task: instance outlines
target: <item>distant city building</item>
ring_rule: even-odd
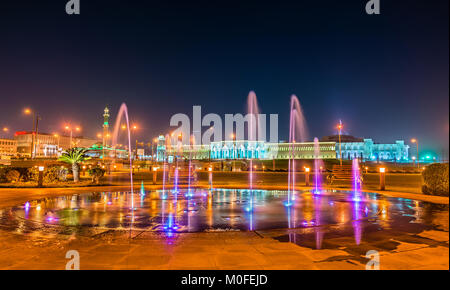
[[[261,141],[249,141],[245,140],[213,142],[207,145],[196,145],[192,146],[179,144],[170,146],[166,145],[164,136],[160,136],[156,153],[157,161],[172,160],[176,157],[185,159],[200,160],[226,160],[253,159],[268,160],[275,159],[279,160],[292,158],[299,159],[315,159],[314,142],[288,143],[268,143]],[[341,142],[342,158],[350,160],[358,158],[364,161],[409,162],[409,146],[404,144],[404,141],[397,141],[392,144],[375,144],[372,139],[362,139],[351,136],[340,136],[347,142]],[[319,147],[318,157],[321,159],[335,159],[339,158],[339,143],[334,141],[334,136],[324,138],[318,143]]]
[[[72,137],[72,145],[70,144],[71,140],[70,136],[65,136],[43,133],[38,133],[35,137],[33,143],[33,136],[36,133],[29,131],[20,131],[15,133],[14,139],[17,143],[17,154],[21,157],[31,157],[31,152],[34,152],[33,157],[57,157],[64,151],[72,147],[77,147],[88,148],[98,142],[97,140],[83,137]]]
[[[341,145],[342,159],[347,160],[351,160],[355,158],[358,158],[364,161],[381,161],[404,162],[409,162],[409,145],[405,145],[404,140],[399,140],[394,143],[388,144],[380,144],[376,143],[371,139],[367,139],[359,138],[348,135],[341,135]],[[336,158],[339,158],[339,135],[334,135],[330,136],[322,137],[321,141],[332,141],[336,142]]]
[[[162,162],[165,158],[170,161],[176,156],[184,159],[201,160],[224,160],[231,159],[235,160],[244,159],[258,159],[262,160],[283,159],[289,159],[290,156],[296,159],[314,159],[314,142],[294,143],[268,143],[261,141],[249,141],[245,140],[213,142],[210,144],[188,146],[190,145],[168,146],[162,143],[164,137],[160,136],[161,143],[157,146],[157,160]],[[319,142],[319,158],[324,159],[336,159],[335,142]]]
[[[11,157],[13,157],[17,155],[17,141],[12,139],[8,139],[0,138],[0,164],[7,165],[9,166]]]
[[[364,161],[381,161],[404,162],[409,162],[409,145],[405,145],[404,140],[399,140],[392,144],[380,144],[374,143],[372,139],[364,139],[364,142],[345,142],[341,143],[342,159],[346,159],[351,160],[355,158],[358,158]],[[336,149],[337,157],[339,157],[339,144],[337,144]]]

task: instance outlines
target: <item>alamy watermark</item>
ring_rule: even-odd
[[[75,14],[79,15],[80,13],[80,0],[69,0],[66,4],[66,5],[65,9],[67,14],[71,15]],[[369,0],[366,4],[365,9],[367,14],[371,15],[376,14],[380,14],[380,0]]]
[[[224,114],[224,121],[220,115],[213,113],[209,113],[202,117],[201,106],[193,106],[192,123],[189,116],[183,113],[174,114],[170,119],[170,126],[178,126],[171,134],[172,140],[176,143],[180,142],[184,145],[196,145],[209,144],[212,142],[244,140],[253,141],[261,141],[274,143],[278,143],[278,114],[271,114],[268,116],[265,114],[253,113],[245,115],[239,114]]]
[[[71,0],[67,2],[65,7],[66,13],[70,15],[75,14],[80,14],[80,0]]]
[[[78,251],[74,250],[70,250],[66,252],[66,259],[70,259],[66,264],[65,270],[80,270],[80,255]]]
[[[366,263],[366,270],[380,270],[380,257],[379,252],[374,250],[371,250],[366,253],[366,258],[370,260]]]
[[[377,15],[380,14],[380,0],[371,0],[369,1],[368,1],[365,7],[366,13],[370,15],[377,14]]]

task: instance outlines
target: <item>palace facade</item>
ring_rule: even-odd
[[[158,145],[155,158],[159,161],[163,161],[165,157],[170,163],[174,158],[178,158],[196,160],[243,160],[247,159],[270,160],[274,159],[279,160],[292,158],[299,159],[315,159],[315,146],[314,142],[289,143],[268,143],[261,141],[250,141],[244,140],[213,142],[203,145],[181,145],[181,143],[171,146],[165,143],[164,136],[160,136],[158,140]],[[363,139],[363,142],[345,142],[341,143],[342,159],[346,159],[350,160],[358,158],[364,161],[410,162],[408,152],[410,147],[404,144],[404,141],[397,141],[392,144],[376,144],[370,139]],[[318,157],[321,159],[339,159],[339,143],[332,141],[322,141],[318,143]]]

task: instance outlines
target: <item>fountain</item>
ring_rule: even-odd
[[[167,161],[166,150],[164,151],[163,160],[163,181],[162,194],[161,198],[164,199],[168,198],[167,197],[165,189],[166,185],[166,170],[168,166]],[[166,142],[165,146],[167,149],[169,144],[170,145],[169,135],[167,134],[165,138]]]
[[[141,185],[140,192],[141,196],[144,196],[145,194],[145,189],[143,180],[141,181]]]
[[[299,99],[294,95],[291,96],[290,112],[289,135],[289,144],[290,142],[288,165],[288,201],[286,202],[286,206],[290,206],[295,197],[294,198],[295,188],[295,165],[294,146],[293,144],[297,141],[303,142],[307,139],[306,126],[306,122],[304,116],[303,111],[300,105]]]
[[[321,172],[324,165],[323,161],[320,157],[320,150],[318,137],[314,138],[314,189],[315,187],[314,192],[316,194],[320,194],[321,184],[322,183],[321,176]]]
[[[117,144],[117,140],[120,126],[123,114],[124,115],[125,115],[126,124],[127,124],[128,149],[130,172],[130,178],[131,200],[131,209],[134,210],[134,201],[133,192],[134,194],[133,185],[133,171],[132,164],[131,143],[131,139],[129,123],[128,109],[125,103],[122,103],[117,116],[114,128],[112,139],[112,146],[114,149]]]
[[[250,91],[250,92],[247,99],[247,109],[248,113],[250,116],[250,120],[248,136],[248,140],[251,141],[256,141],[256,134],[258,126],[258,121],[257,123],[259,111],[257,99],[256,95],[254,91]],[[254,189],[253,188],[253,162],[252,160],[254,156],[250,156],[249,176],[249,180],[250,190]],[[252,123],[255,122],[255,124]]]
[[[356,201],[360,201],[360,200],[361,180],[359,164],[359,162],[358,158],[354,158],[352,162],[353,183],[354,197],[354,198]]]

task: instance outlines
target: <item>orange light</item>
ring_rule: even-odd
[[[133,128],[135,131],[138,127],[135,125],[133,125]]]
[[[76,131],[80,131],[81,130],[80,127],[76,127]]]
[[[27,108],[25,108],[24,111],[24,113],[28,115],[29,114],[31,114],[31,109]]]
[[[208,170],[209,171],[211,172],[212,171],[212,167],[209,167]]]
[[[53,136],[57,138],[60,136],[56,133],[55,132]]]
[[[411,140],[412,143],[416,143],[417,141],[418,140],[414,138],[412,139]]]
[[[385,168],[379,168],[380,173],[385,173]]]
[[[99,132],[97,135],[98,138],[101,138],[102,136],[101,132],[100,134]]]
[[[68,129],[69,131],[70,127],[66,125],[65,128],[67,131]]]
[[[306,167],[305,170],[305,172],[310,172],[310,168]]]
[[[126,125],[122,125],[121,127],[123,131],[124,130],[126,129]]]
[[[8,132],[9,130],[9,128],[5,127],[3,129],[4,132]]]

